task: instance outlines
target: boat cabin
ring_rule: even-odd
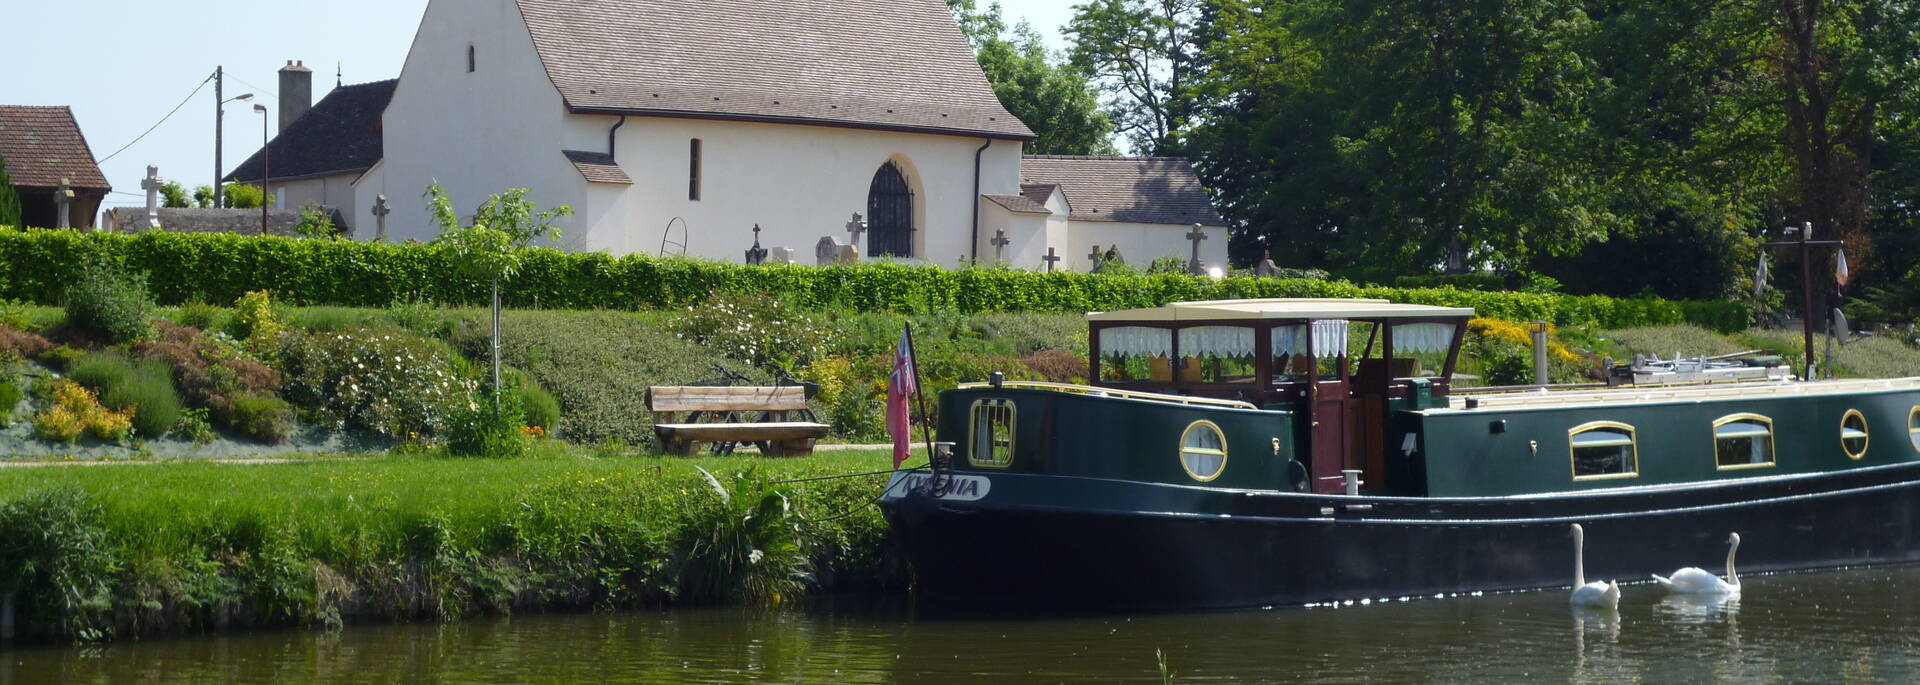
[[[1265,409],[1287,409],[1301,417],[1312,491],[1329,493],[1343,491],[1343,471],[1358,470],[1368,482],[1382,486],[1387,476],[1387,442],[1393,410],[1445,406],[1471,309],[1357,299],[1264,299],[1186,302],[1151,308],[1089,314],[1090,382],[1097,387],[1245,401]]]

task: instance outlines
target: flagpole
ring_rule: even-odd
[[[910,320],[904,324],[910,353],[909,360],[914,381],[916,401],[920,408],[923,420],[930,420],[930,415],[926,412],[923,392],[921,388],[921,379],[918,369],[918,349],[912,333]],[[934,451],[931,430],[923,424],[922,428],[923,436],[926,443],[929,465],[933,464]]]

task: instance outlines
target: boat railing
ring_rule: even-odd
[[[1125,390],[1112,388],[1042,381],[1002,381],[1000,388],[1044,390],[1076,394],[1131,399],[1191,405],[1241,409],[1259,409],[1250,402],[1241,401]],[[975,389],[996,387],[988,383],[966,383],[958,385],[958,389]]]

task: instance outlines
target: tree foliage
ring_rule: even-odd
[[[162,206],[168,208],[189,208],[189,196],[183,185],[176,181],[166,181],[159,190],[162,200]]]
[[[1075,6],[1075,14],[1065,29],[1073,45],[1069,52],[1072,63],[1100,85],[1109,96],[1105,107],[1118,133],[1125,137],[1134,153],[1173,157],[1183,153],[1185,134],[1198,106],[1191,89],[1198,70],[1198,48],[1195,37],[1202,19],[1203,0],[1091,0]]]
[[[974,49],[981,68],[1003,106],[1039,136],[1025,147],[1028,154],[1062,154],[1069,155],[1112,154],[1112,124],[1101,108],[1095,88],[1078,69],[1055,59],[1036,30],[1023,21],[1009,30],[1003,20],[998,2],[991,5],[980,11],[973,0],[948,0],[949,6]]]
[[[6,161],[4,156],[0,156],[0,226],[9,226],[18,228],[22,226],[22,211],[20,202],[9,175],[6,169]]]

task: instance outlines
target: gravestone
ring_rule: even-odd
[[[1263,258],[1256,267],[1256,276],[1260,278],[1272,278],[1276,276],[1278,272],[1278,266],[1272,261],[1270,250],[1263,252]]]
[[[1201,262],[1199,253],[1201,241],[1208,239],[1200,224],[1193,224],[1193,231],[1183,236],[1192,242],[1192,255],[1188,265],[1189,274],[1202,275],[1206,273],[1205,265]]]
[[[840,245],[838,264],[845,266],[850,266],[858,264],[860,260],[859,248],[855,245]]]
[[[1055,248],[1050,246],[1047,253],[1042,259],[1046,264],[1046,271],[1050,273],[1054,271],[1056,263],[1063,258],[1056,254]]]
[[[859,245],[862,234],[868,230],[868,225],[859,213],[853,213],[851,219],[845,226],[851,237],[850,245],[857,247]]]
[[[71,188],[70,179],[63,177],[54,195],[54,201],[56,205],[56,228],[71,228],[71,205],[74,199],[74,193]]]
[[[754,237],[752,246],[745,251],[744,256],[745,264],[753,266],[763,265],[766,261],[768,251],[760,245],[759,235],[762,230],[759,225],[755,224],[752,229]]]
[[[1005,262],[1004,249],[1011,241],[1006,237],[1006,231],[1003,229],[996,229],[994,237],[990,240],[990,244],[995,248],[995,258],[996,262]]]
[[[774,247],[771,250],[767,259],[767,264],[780,264],[789,265],[795,263],[794,256],[794,252],[791,248],[783,247]]]
[[[387,236],[386,223],[386,218],[392,211],[385,194],[379,194],[371,211],[376,220],[376,228],[375,241],[384,242]]]
[[[823,236],[816,244],[816,266],[833,266],[838,264],[842,245],[832,236]]]
[[[1099,246],[1096,243],[1087,257],[1091,263],[1090,273],[1100,273],[1103,267],[1102,254]]]
[[[157,166],[148,165],[147,170],[147,175],[141,182],[141,186],[146,192],[147,228],[158,228],[160,224],[157,211],[158,207],[158,193],[163,184],[157,173]]]

